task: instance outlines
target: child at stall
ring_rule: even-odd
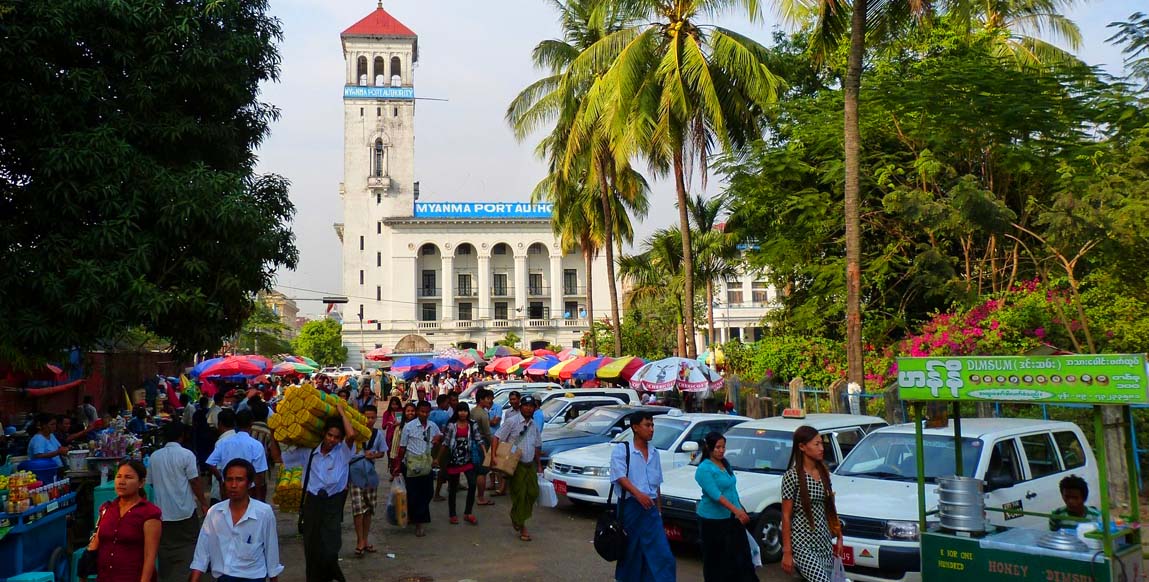
[[[1052,532],[1064,528],[1074,529],[1080,521],[1059,519],[1064,516],[1083,518],[1095,522],[1101,519],[1101,512],[1096,508],[1085,504],[1088,498],[1089,490],[1087,482],[1082,478],[1076,475],[1071,475],[1062,479],[1059,484],[1061,495],[1065,506],[1054,510],[1049,520],[1049,527]]]

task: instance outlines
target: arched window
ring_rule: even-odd
[[[368,73],[368,64],[366,56],[360,56],[357,60],[357,73],[356,78],[359,85],[363,86],[367,85]]]
[[[373,150],[372,171],[372,176],[377,177],[381,177],[385,175],[385,161],[386,149],[381,139],[376,139]]]
[[[392,57],[390,62],[391,76],[391,86],[400,86],[402,83],[402,65],[399,57]]]
[[[382,56],[375,56],[373,64],[373,72],[374,84],[377,86],[384,86],[386,78],[385,62]]]

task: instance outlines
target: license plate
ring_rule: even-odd
[[[843,549],[842,562],[844,566],[854,566],[855,562],[854,549],[849,546],[844,546]]]
[[[567,494],[567,485],[564,481],[558,480],[554,480],[553,485],[555,489],[556,494],[566,496]]]
[[[670,541],[674,541],[679,542],[684,540],[682,530],[679,526],[675,525],[670,525],[664,524],[664,529],[667,537]]]

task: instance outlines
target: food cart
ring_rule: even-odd
[[[1132,515],[1122,516],[1128,525],[1115,523],[1109,497],[1102,405],[1117,405],[1129,419],[1129,405],[1149,402],[1149,383],[1144,355],[1115,355],[898,358],[898,385],[900,398],[912,404],[915,413],[917,480],[922,578],[931,582],[967,582],[972,579],[1072,582],[1133,582],[1144,577],[1138,503],[1136,461],[1132,446],[1126,446]],[[930,407],[935,418],[952,412],[955,443],[955,476],[963,475],[960,403],[989,401],[1034,404],[1091,404],[1100,490],[1098,494],[1101,517],[1099,530],[1072,539],[1067,532],[993,526],[983,519],[983,527],[949,528],[931,516],[944,516],[948,506],[940,499],[938,510],[927,510],[923,436],[926,407]],[[1046,516],[1016,508],[985,507],[983,502],[978,510]],[[981,491],[984,483],[977,482],[971,500],[984,502]],[[951,482],[978,480],[956,476]]]
[[[56,489],[60,494],[16,512],[10,513],[0,511],[0,582],[26,572],[52,572],[57,580],[67,580],[70,570],[70,555],[68,551],[67,528],[68,516],[76,511],[76,493],[62,493],[67,489]]]

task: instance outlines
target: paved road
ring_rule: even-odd
[[[381,489],[379,513],[371,539],[379,552],[363,558],[354,558],[355,537],[349,513],[344,518],[342,567],[349,581],[411,582],[505,582],[549,580],[567,582],[609,581],[613,579],[613,564],[603,561],[594,551],[591,541],[597,510],[569,505],[564,498],[556,509],[535,508],[535,516],[529,523],[534,542],[520,542],[510,526],[509,501],[506,497],[496,498],[497,506],[476,508],[479,525],[449,525],[446,502],[432,503],[432,521],[425,538],[415,538],[412,527],[402,530],[386,525],[382,518],[386,497]],[[279,528],[283,560],[286,570],[279,579],[284,582],[304,582],[304,565],[301,541],[295,535],[295,514],[280,513]],[[683,582],[702,581],[701,559],[697,549],[682,547],[675,549],[678,559],[678,580]],[[780,582],[791,580],[774,564],[758,571],[761,582]]]

